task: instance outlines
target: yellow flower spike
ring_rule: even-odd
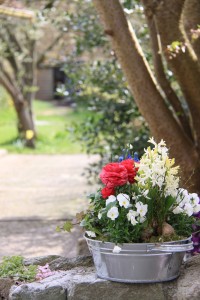
[[[34,131],[30,130],[27,130],[25,136],[27,140],[31,140],[34,136]]]
[[[177,175],[179,170],[179,166],[177,166],[175,167],[170,169],[171,175]]]
[[[175,163],[175,161],[176,160],[172,159],[167,158],[166,161],[166,167],[168,168],[172,167]]]

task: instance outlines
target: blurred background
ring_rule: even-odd
[[[1,242],[0,259],[6,255],[14,255],[33,256],[51,254],[57,254],[71,257],[77,254],[77,240],[83,233],[76,227],[71,234],[56,231],[56,227],[73,218],[77,212],[87,208],[88,202],[86,195],[96,189],[98,182],[98,174],[102,164],[121,152],[124,144],[134,141],[141,150],[148,138],[148,128],[134,103],[126,82],[115,56],[109,45],[91,1],[78,0],[70,1],[0,1],[0,208],[0,234]],[[141,32],[139,21],[140,8],[135,7],[136,25]]]
[[[93,2],[89,0],[36,0],[0,0],[0,236],[1,242],[0,259],[6,255],[16,255],[31,256],[55,254],[71,257],[77,254],[77,240],[83,233],[76,227],[71,234],[56,232],[56,228],[66,220],[70,220],[80,211],[88,208],[87,194],[95,191],[98,185],[98,173],[103,164],[120,155],[125,145],[131,143],[140,155],[147,144],[150,133],[149,128],[144,118],[140,113],[118,62],[116,55],[109,42],[109,37],[113,33],[103,29]],[[165,47],[162,54],[162,61],[154,55],[162,52],[156,47],[161,42],[152,45],[153,38],[152,23],[148,23],[149,11],[144,9],[143,1],[135,0],[121,0],[121,4],[126,17],[133,26],[139,43],[143,50],[143,56],[157,78],[157,89],[170,112],[172,119],[176,121],[184,138],[185,145],[197,145],[199,141],[198,124],[190,122],[199,110],[190,101],[195,94],[188,95],[187,91],[194,91],[198,94],[198,84],[190,80],[184,82],[181,77],[185,74],[179,69],[179,77],[175,70],[182,64],[188,66],[188,56],[184,54],[191,49],[175,35],[169,44],[166,35],[164,41]],[[173,122],[163,124],[161,119],[154,128],[153,134],[161,130],[170,142],[171,150],[176,144],[177,138],[174,130],[174,138],[168,130]],[[192,28],[193,32],[187,36],[187,43],[191,42],[197,54],[200,33],[194,17],[187,32]],[[145,80],[138,83],[136,94],[145,91],[146,103],[152,100],[152,95],[145,84]],[[145,112],[151,125],[156,121],[155,116],[149,117],[158,105],[153,106]],[[197,72],[196,67],[198,63],[197,58],[189,70]],[[169,20],[169,33],[177,19]],[[191,151],[188,160],[183,159],[189,168],[189,158],[194,157]],[[176,148],[174,153],[181,156],[180,148]],[[134,70],[136,79],[139,70]],[[192,20],[185,14],[185,20]],[[199,188],[196,180],[195,187]],[[197,123],[198,115],[194,119]],[[174,11],[178,8],[174,5]]]

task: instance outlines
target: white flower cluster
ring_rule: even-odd
[[[132,225],[136,225],[138,223],[142,223],[146,220],[145,216],[147,212],[147,204],[143,204],[142,202],[138,201],[135,205],[136,210],[135,211],[131,209],[128,211],[127,216],[128,221],[130,221]],[[107,200],[106,201],[106,206],[111,203],[116,201],[120,204],[118,205],[127,209],[133,206],[130,203],[130,199],[129,195],[120,193],[116,197],[114,196],[109,196]],[[115,220],[119,215],[119,211],[117,206],[113,206],[108,210],[107,215],[107,217],[111,219],[111,220]],[[100,213],[99,211],[98,218],[101,219],[102,215],[101,211]]]
[[[200,210],[199,198],[197,194],[195,193],[188,193],[188,191],[184,189],[179,189],[178,192],[176,200],[176,203],[173,208],[173,213],[176,214],[184,213],[189,216],[191,216],[195,213],[198,213]]]
[[[123,194],[121,193],[116,196],[118,197],[112,196],[114,195],[109,196],[107,200],[106,201],[106,207],[109,203],[117,201],[119,202],[119,206],[127,208],[130,206],[130,198],[127,194]],[[111,220],[115,220],[119,215],[118,207],[114,206],[110,208],[107,213],[107,217],[111,219]]]
[[[146,219],[145,214],[146,216],[147,210],[147,206],[148,208],[147,204],[143,204],[142,202],[137,202],[135,205],[136,209],[137,209],[136,211],[130,210],[129,209],[129,213],[127,215],[128,220],[130,221],[132,225],[136,225],[138,223],[143,223]]]
[[[145,151],[145,153],[142,157],[140,161],[139,171],[135,179],[136,179],[141,188],[144,187],[145,189],[157,186],[163,191],[165,196],[171,195],[172,196],[176,196],[179,182],[179,178],[177,175],[178,171],[178,167],[172,167],[174,164],[174,159],[169,159],[168,154],[168,149],[163,139],[158,145],[152,137],[149,142],[153,144],[155,148],[151,149],[149,146]]]

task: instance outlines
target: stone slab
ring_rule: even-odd
[[[128,300],[132,299],[137,300],[190,300],[199,300],[200,298],[199,272],[200,266],[200,255],[197,257],[192,257],[182,268],[180,277],[176,280],[170,282],[149,284],[137,284],[117,283],[97,278],[94,267],[91,264],[91,259],[84,257],[72,260],[61,258],[56,258],[55,261],[61,260],[60,261],[72,269],[59,271],[54,275],[47,278],[39,282],[35,282],[18,286],[12,286],[9,300],[101,300]],[[51,265],[56,265],[52,259],[51,261]]]

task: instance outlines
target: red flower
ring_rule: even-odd
[[[105,184],[107,188],[113,188],[117,186],[121,186],[127,183],[128,179],[128,176],[126,168],[122,164],[118,163],[110,163],[103,167],[103,168],[100,174],[100,178],[103,183]]]
[[[135,179],[134,179],[136,175],[138,168],[136,168],[133,160],[131,159],[125,159],[127,160],[123,160],[121,163],[121,165],[122,165],[126,168],[128,175],[128,179],[129,183],[134,183]]]
[[[114,195],[115,193],[115,192],[114,188],[112,188],[104,187],[101,191],[102,196],[105,200],[106,199],[111,195]]]

